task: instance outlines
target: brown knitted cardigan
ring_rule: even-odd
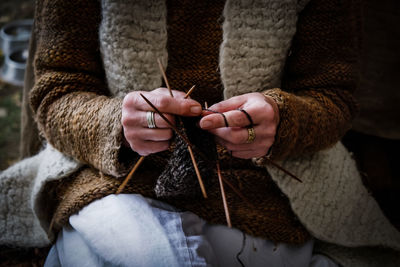
[[[71,177],[47,184],[48,200],[48,221],[52,220],[54,229],[60,229],[67,221],[68,217],[92,201],[115,192],[123,177],[131,167],[137,155],[122,145],[121,116],[121,99],[109,97],[99,50],[98,28],[101,18],[99,1],[80,1],[37,0],[35,29],[37,48],[35,56],[35,85],[31,92],[30,99],[41,132],[54,147],[86,164],[81,170]],[[299,16],[298,27],[287,61],[281,90],[265,88],[264,94],[270,96],[279,104],[280,123],[272,150],[272,159],[313,152],[329,147],[339,140],[348,128],[357,110],[352,95],[356,82],[357,16],[353,14],[354,2],[330,0],[325,1],[315,0],[310,2]],[[218,71],[218,52],[222,36],[220,27],[223,1],[183,1],[167,1],[168,11],[168,47],[169,57],[167,73],[173,89],[183,90],[195,83],[198,87],[192,97],[197,100],[212,103],[222,100],[222,88]],[[303,243],[308,237],[308,233],[296,219],[286,198],[272,181],[265,169],[256,167],[248,160],[230,159],[222,152],[223,174],[245,195],[250,204],[245,202],[228,189],[227,194],[233,225],[247,233],[277,241],[292,243]],[[225,220],[217,180],[208,189],[209,199],[166,199],[172,204],[184,210],[190,210],[211,222],[224,224]],[[163,168],[165,153],[148,157],[124,192],[128,193],[139,193],[149,197],[155,197],[153,190],[158,175]],[[109,147],[117,142],[119,148]]]

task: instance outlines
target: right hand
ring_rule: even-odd
[[[122,123],[125,140],[134,151],[143,156],[167,150],[170,144],[170,140],[173,136],[173,131],[169,125],[156,112],[155,117],[155,123],[157,127],[149,130],[146,115],[147,111],[154,111],[139,94],[141,93],[161,112],[167,117],[169,121],[175,124],[174,115],[185,116],[199,116],[202,111],[201,105],[197,101],[190,99],[184,99],[185,93],[180,91],[173,90],[174,97],[171,97],[167,88],[159,88],[149,92],[139,91],[131,92],[124,97],[122,108]]]

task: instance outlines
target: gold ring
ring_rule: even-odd
[[[247,137],[246,143],[250,143],[254,142],[254,141],[256,137],[255,131],[253,127],[247,127],[248,135],[248,139]]]

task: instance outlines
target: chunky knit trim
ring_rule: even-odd
[[[368,194],[362,188],[357,175],[353,177],[359,183],[350,183],[349,188],[343,188],[343,182],[349,178],[342,174],[354,175],[355,165],[345,150],[334,148],[297,161],[292,159],[283,163],[285,167],[295,173],[303,179],[303,183],[298,183],[285,176],[272,168],[268,167],[273,178],[290,200],[293,209],[298,215],[302,222],[314,235],[322,240],[349,246],[366,245],[374,245],[391,246],[398,249],[399,243],[398,232],[394,232]],[[102,1],[104,9],[100,32],[101,38],[101,46],[108,82],[112,95],[121,95],[131,90],[151,90],[161,85],[161,77],[155,64],[157,57],[162,57],[166,64],[167,56],[165,49],[165,4],[158,1],[136,1],[127,4],[123,1],[116,1]],[[264,59],[249,57],[249,62],[242,58],[248,57],[241,52],[250,48],[255,51],[267,49],[283,54],[287,49],[285,38],[279,39],[288,35],[297,18],[297,14],[301,9],[296,1],[270,1],[272,8],[276,8],[276,14],[269,14],[277,20],[269,21],[263,14],[259,14],[258,5],[262,1],[254,1],[254,7],[245,1],[228,1],[225,6],[224,41],[221,51],[221,72],[226,91],[226,97],[251,91],[258,91],[279,86],[280,75],[285,56],[280,64],[271,63],[271,69]],[[43,109],[38,112],[38,119],[44,126],[50,119],[48,112],[55,114],[57,106],[68,105],[57,101],[63,98],[67,99],[78,91],[85,91],[82,95],[82,99],[77,97],[79,103],[84,97],[88,100],[88,110],[93,111],[97,108],[90,109],[90,103],[106,107],[108,102],[104,97],[94,96],[91,92],[107,95],[102,78],[100,64],[94,66],[86,63],[98,63],[98,51],[88,49],[84,46],[95,47],[94,41],[98,41],[96,32],[98,25],[96,20],[91,23],[83,23],[79,29],[84,29],[82,36],[73,40],[73,48],[82,48],[83,53],[71,53],[70,42],[64,42],[69,38],[39,38],[42,42],[47,41],[46,46],[50,50],[42,49],[36,64],[39,68],[38,72],[41,76],[43,84],[38,83],[36,94],[31,98],[36,111],[40,104]],[[349,85],[350,78],[349,66],[340,61],[333,69],[330,61],[321,68],[322,74],[330,69],[341,70],[337,75],[328,77],[318,75],[312,79],[306,74],[315,73],[313,62],[319,62],[318,59],[326,58],[330,49],[324,50],[310,61],[305,61],[304,56],[311,57],[314,53],[304,53],[311,32],[303,28],[302,38],[297,44],[298,51],[294,49],[292,59],[288,59],[289,65],[288,72],[292,77],[301,79],[288,79],[288,88],[292,88],[295,94],[291,96],[277,90],[271,91],[271,97],[275,93],[280,109],[286,110],[280,114],[284,116],[290,101],[298,105],[300,109],[311,110],[305,100],[313,99],[311,105],[329,102],[342,103],[335,107],[347,111],[342,115],[345,121],[349,121],[350,111],[353,107],[346,102],[337,101],[334,97],[342,99],[348,99],[350,92],[334,94],[340,89],[332,89],[332,82],[336,79],[342,83],[335,84],[336,88],[343,88]],[[64,166],[49,165],[43,170],[50,170],[50,174],[38,173],[33,196],[33,203],[36,214],[41,222],[44,229],[48,229],[48,215],[46,215],[45,186],[46,182],[61,179],[76,171],[80,165],[64,156],[59,162]],[[76,31],[70,31],[71,25],[76,25],[75,17],[69,18],[70,13],[60,14],[48,13],[53,15],[42,19],[40,25],[61,26],[51,21],[62,15],[61,21],[66,21],[68,26],[58,30],[64,31],[67,37]],[[147,20],[144,24],[149,25],[143,40],[141,29],[143,23],[132,21],[133,29],[122,29],[114,28],[110,25],[117,25],[120,18],[118,14],[123,14],[121,26],[131,24],[127,14],[127,10],[135,12],[136,16],[128,16]],[[253,15],[258,18],[265,19],[267,24],[272,23],[270,28],[276,30],[264,42],[258,37],[266,34],[263,25],[254,25],[254,32],[251,20]],[[100,195],[109,193],[111,188],[115,186],[116,179],[104,187],[104,191],[92,189],[92,196],[101,197]],[[254,84],[247,88],[241,85],[247,78],[246,71],[253,71]],[[81,123],[90,123],[89,118],[79,120],[75,118],[69,126],[86,127]],[[320,7],[313,11],[322,19],[330,15],[329,19],[336,19],[331,12],[318,12]],[[340,169],[334,164],[339,162],[332,160],[332,156],[338,157],[344,161],[344,169]],[[320,20],[310,17],[312,27],[317,33]],[[83,5],[82,11],[87,11],[91,13],[93,9],[86,7],[88,1],[77,1],[77,5]],[[112,100],[109,109],[118,113],[118,100]],[[85,114],[70,102],[70,110],[67,117],[75,112]],[[287,8],[293,16],[287,22],[282,14]],[[151,52],[139,52],[127,45],[131,42],[137,42],[139,50]],[[331,11],[336,7],[335,2],[330,2],[322,7]],[[121,65],[115,65],[113,58],[128,59]],[[229,77],[227,70],[235,72],[242,72],[242,76]],[[79,208],[66,205],[64,215]],[[101,123],[114,123],[119,125],[118,116],[114,116],[111,122],[106,120]],[[93,165],[100,169],[105,165],[95,159]],[[331,221],[338,214],[340,223],[332,226]],[[43,126],[48,134],[59,128]],[[159,43],[148,42],[151,37],[160,37]],[[315,120],[306,113],[298,117]],[[122,77],[128,77],[133,83],[125,83]],[[96,182],[96,176],[92,172],[90,182]],[[14,183],[21,170],[13,173]],[[237,12],[238,7],[243,8],[245,16]],[[50,28],[48,37],[53,37],[54,28]],[[282,42],[282,50],[274,50],[280,45],[274,42]],[[107,51],[117,53],[107,59]],[[55,8],[52,1],[46,1],[50,8]],[[80,74],[68,72],[71,69],[78,69]],[[55,2],[61,5],[68,5],[69,1]],[[365,207],[362,203],[366,203],[370,212],[364,213]],[[263,65],[263,68],[257,68],[253,61]],[[259,73],[264,68],[270,72],[264,70],[263,79]],[[333,204],[326,200],[339,199]],[[269,73],[274,73],[277,77],[268,77]],[[324,90],[325,86],[330,86],[331,91]],[[341,194],[345,194],[344,200],[349,200],[343,203]],[[148,10],[153,10],[140,17],[142,13]],[[238,26],[238,33],[234,32],[234,26]],[[375,234],[370,234],[376,229],[381,229]],[[102,168],[105,172],[113,167]],[[250,64],[251,68],[246,70],[246,64]],[[345,50],[339,55],[348,55]],[[240,18],[244,18],[246,22],[239,22]],[[83,162],[89,162],[88,158],[83,158]],[[356,230],[360,225],[363,232]],[[280,3],[287,7],[280,9]],[[306,142],[313,143],[309,139],[304,138]],[[283,124],[278,128],[283,132]],[[113,125],[112,130],[120,127]],[[54,74],[50,70],[59,70]],[[303,134],[299,134],[298,138],[303,138]],[[46,162],[51,162],[46,158],[42,158]],[[49,88],[56,89],[49,93]],[[92,5],[99,4],[93,0]],[[66,62],[59,60],[69,58]],[[127,47],[119,47],[120,43]],[[133,58],[129,54],[138,55]],[[353,236],[357,232],[361,236]],[[58,6],[58,11],[64,10]],[[124,48],[130,53],[124,53]],[[358,217],[355,212],[361,212]],[[308,130],[303,126],[302,131]],[[352,198],[356,193],[357,199]],[[118,139],[115,134],[112,138]],[[329,34],[329,30],[323,33]],[[108,140],[104,142],[114,143]],[[348,203],[352,203],[350,209]],[[309,93],[304,91],[314,91]],[[340,40],[349,40],[345,38]],[[262,80],[266,82],[261,84]]]
[[[289,197],[293,211],[297,214],[300,220],[313,236],[323,241],[347,247],[374,246],[390,247],[400,251],[400,232],[387,220],[376,202],[370,195],[363,184],[355,163],[343,144],[339,143],[330,149],[321,151],[309,156],[293,157],[280,162],[283,167],[302,178],[302,184],[272,166],[266,165],[271,176],[285,195]]]
[[[307,1],[288,0],[250,1],[228,0],[224,9],[223,40],[220,53],[220,65],[221,77],[224,87],[224,97],[228,98],[237,95],[280,86],[281,75],[287,53],[296,29],[297,16]],[[166,22],[166,8],[164,0],[139,1],[130,2],[102,0],[102,21],[100,27],[100,38],[101,50],[109,88],[114,95],[122,95],[133,90],[153,90],[161,85],[161,76],[156,63],[158,58],[163,58],[165,67],[168,56],[166,48],[167,39]],[[132,25],[128,28],[123,26]]]
[[[14,246],[35,246],[39,247],[47,245],[49,241],[45,232],[41,226],[33,211],[31,206],[30,195],[32,191],[33,182],[38,172],[39,164],[43,159],[41,154],[39,154],[19,162],[19,163],[5,170],[0,172],[0,244]]]
[[[168,56],[166,47],[167,41],[166,7],[165,0],[118,1],[110,0],[101,0],[102,14],[102,19],[100,27],[100,45],[109,89],[114,96],[123,96],[130,91],[137,90],[149,91],[161,86],[161,75],[157,63],[157,59],[160,58],[165,66],[167,65]]]
[[[221,44],[220,59],[220,65],[221,77],[224,87],[224,97],[229,98],[233,96],[251,92],[261,91],[266,88],[271,88],[280,87],[282,72],[285,61],[293,36],[296,31],[296,25],[298,14],[298,1],[294,0],[271,0],[267,2],[262,0],[250,1],[228,0],[225,7],[224,14],[225,20],[223,26],[223,43]]]

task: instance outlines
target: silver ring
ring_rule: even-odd
[[[157,128],[156,124],[155,123],[155,113],[152,111],[148,111],[146,112],[146,116],[148,127],[148,128],[152,129]]]

